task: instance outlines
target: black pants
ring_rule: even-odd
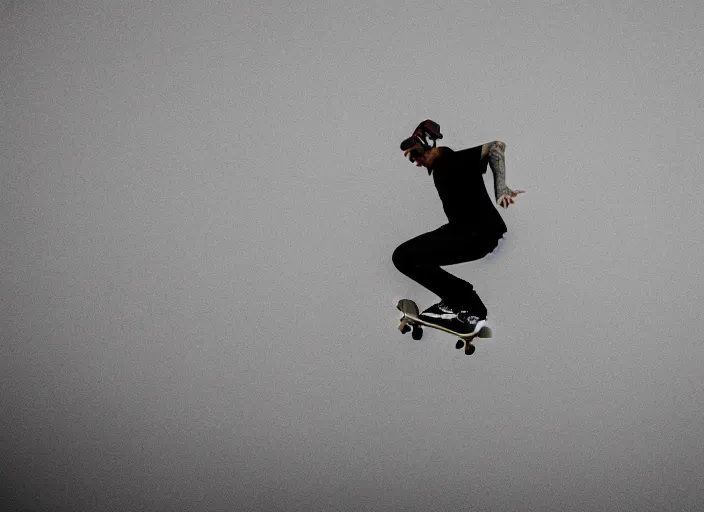
[[[437,295],[446,303],[468,307],[471,311],[484,315],[488,314],[486,308],[474,290],[472,285],[442,269],[441,266],[450,265],[477,260],[482,258],[494,250],[498,244],[498,239],[494,236],[484,234],[465,226],[446,224],[435,230],[416,237],[400,245],[393,253],[392,260],[398,270]]]

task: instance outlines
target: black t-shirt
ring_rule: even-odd
[[[441,199],[444,210],[451,224],[464,226],[491,236],[501,237],[507,232],[507,228],[489,195],[483,180],[483,174],[487,171],[488,158],[481,159],[481,145],[472,148],[456,151],[443,146],[443,153],[438,157],[432,170],[433,179]]]

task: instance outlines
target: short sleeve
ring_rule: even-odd
[[[481,157],[482,147],[481,145],[455,152],[458,166],[465,170],[472,172],[476,172],[483,175],[487,169],[487,165],[488,161],[482,161]]]

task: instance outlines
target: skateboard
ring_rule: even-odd
[[[420,313],[418,306],[414,301],[407,299],[402,299],[397,303],[397,308],[403,315],[400,321],[399,330],[404,334],[412,331],[412,338],[415,340],[421,340],[423,333],[423,326],[425,326],[452,334],[460,338],[456,344],[456,349],[460,349],[465,348],[465,354],[470,355],[474,353],[475,349],[473,342],[475,338],[492,338],[492,330],[487,326],[482,327],[478,332],[472,335],[461,334],[445,328],[428,323],[419,317]]]

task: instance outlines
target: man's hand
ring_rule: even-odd
[[[514,198],[526,191],[520,190],[512,190],[508,189],[508,191],[500,196],[499,200],[497,201],[499,205],[505,209],[509,207],[510,205],[515,203]]]

